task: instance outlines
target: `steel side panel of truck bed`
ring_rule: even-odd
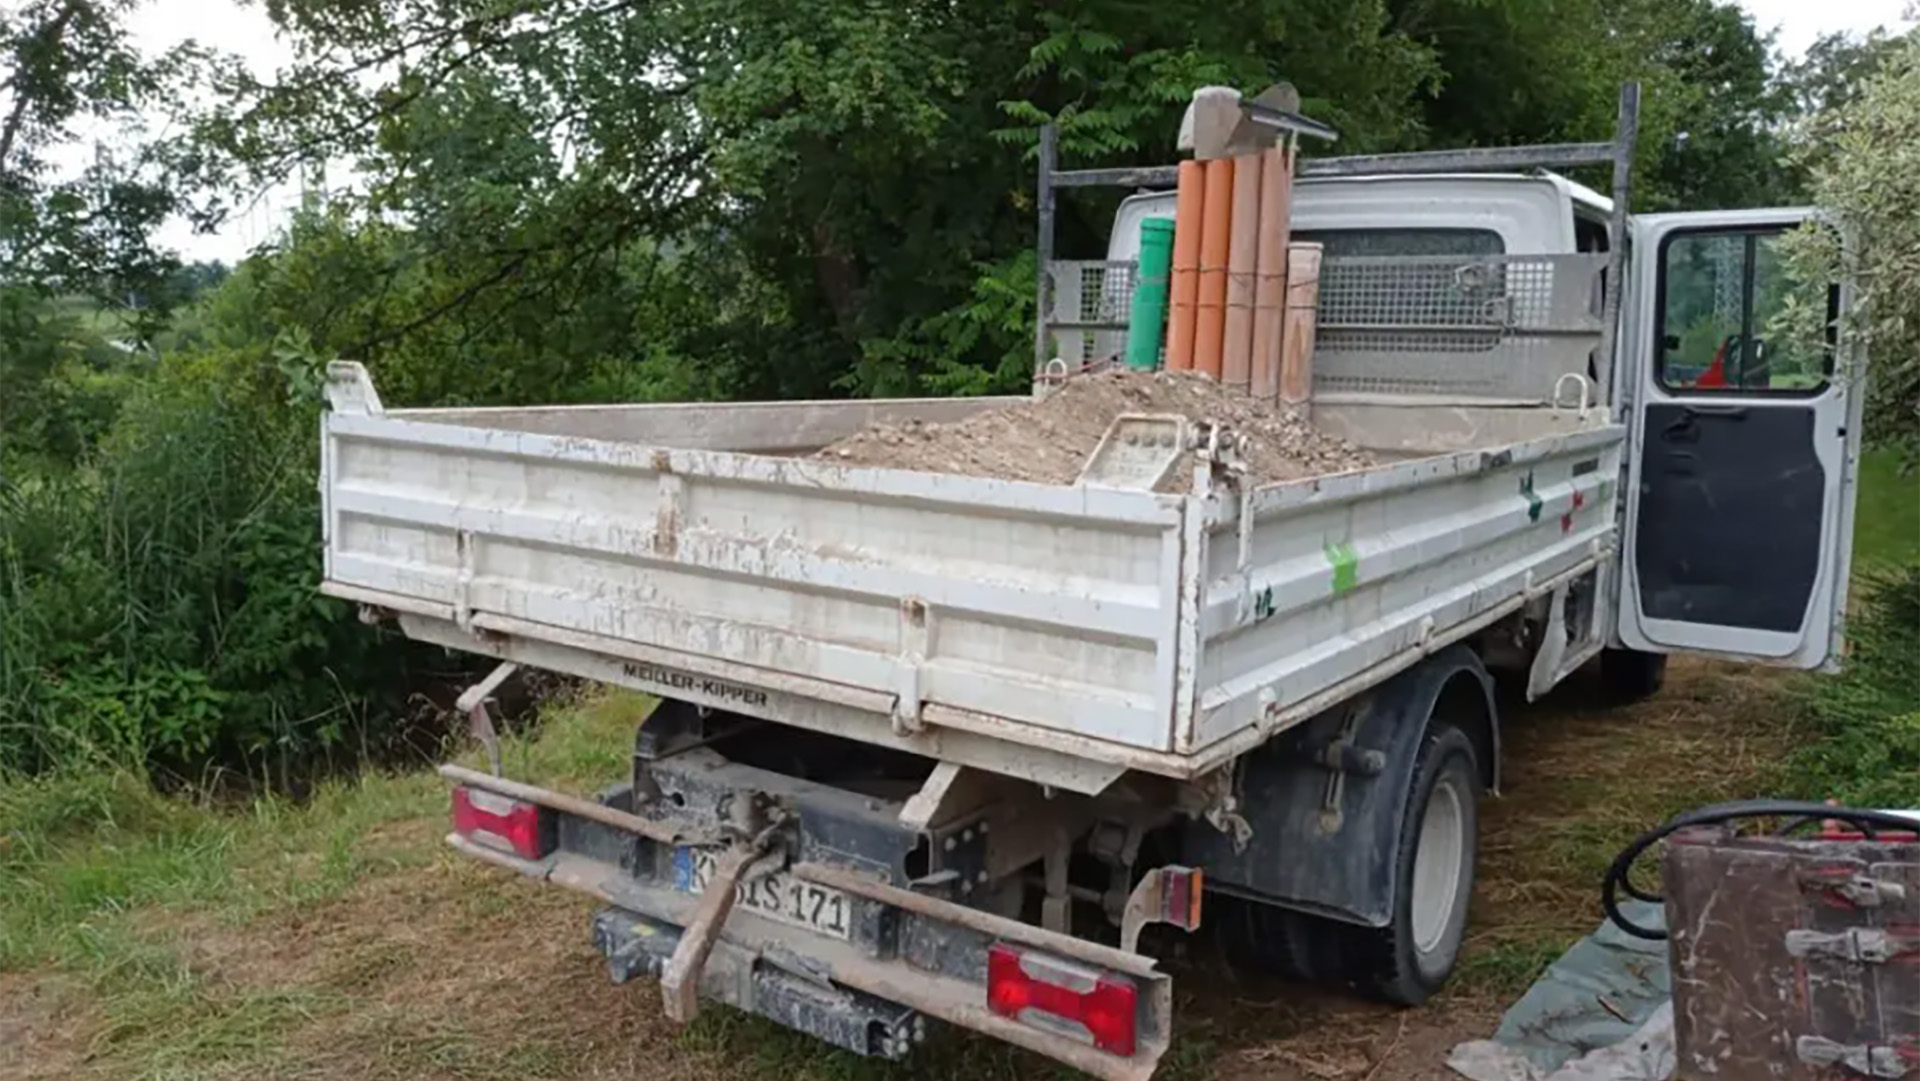
[[[1594,562],[1615,546],[1615,506],[1624,428],[1606,427],[1534,439],[1496,450],[1464,452],[1314,481],[1268,486],[1250,495],[1251,530],[1241,529],[1242,501],[1222,500],[1207,517],[1203,580],[1197,606],[1199,659],[1192,721],[1177,732],[1176,748],[1189,754],[1217,744],[1401,656],[1428,651],[1452,639],[1448,632],[1529,594],[1538,587]]]
[[[732,663],[749,686],[755,672],[784,673],[1150,750],[1170,749],[1182,498],[1148,493],[1046,486],[909,472],[849,468],[811,460],[658,448],[507,430],[410,421],[403,414],[332,414],[326,419],[327,582],[448,605],[457,613],[497,613],[539,625],[642,643]]]
[[[513,637],[606,654],[633,684],[671,694],[689,677],[724,680],[727,692],[801,694],[916,724],[1179,777],[1208,767],[1505,613],[1611,551],[1623,428],[1604,426],[1256,490],[1192,496],[1007,482],[710,450],[687,450],[414,418],[373,410],[331,412],[324,423],[327,590],[450,623],[435,641],[472,633],[477,652],[496,652],[502,623]]]

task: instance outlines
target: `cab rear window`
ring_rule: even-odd
[[[1367,228],[1296,231],[1291,240],[1322,243],[1325,257],[1347,257],[1476,256],[1496,256],[1504,254],[1504,245],[1499,233],[1487,229],[1433,227],[1429,228]]]

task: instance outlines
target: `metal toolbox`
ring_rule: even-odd
[[[1910,836],[1880,840],[1832,832],[1816,837],[1741,837],[1716,827],[1677,832],[1669,841],[1664,866],[1680,1076],[1728,1081],[1792,1081],[1857,1077],[1920,1078],[1920,841]]]

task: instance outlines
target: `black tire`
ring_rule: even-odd
[[[1477,855],[1477,809],[1482,787],[1473,741],[1461,728],[1436,723],[1423,744],[1410,793],[1407,818],[1395,856],[1396,898],[1391,921],[1384,928],[1347,928],[1346,941],[1352,984],[1361,994],[1394,1004],[1419,1005],[1445,985],[1458,959],[1469,914]],[[1421,875],[1423,842],[1445,846],[1427,854],[1439,878]],[[1429,816],[1446,815],[1435,821],[1436,836],[1428,837]],[[1451,864],[1451,876],[1441,869]]]
[[[1620,704],[1642,701],[1658,693],[1664,683],[1668,658],[1666,654],[1649,653],[1626,649],[1606,649],[1601,654],[1601,678],[1610,698]]]
[[[1410,814],[1395,854],[1396,902],[1391,923],[1382,929],[1363,928],[1262,903],[1235,899],[1220,929],[1234,963],[1284,978],[1349,987],[1368,997],[1405,1005],[1418,1005],[1444,985],[1457,960],[1467,918],[1476,857],[1477,801],[1482,789],[1472,740],[1456,726],[1437,724],[1423,744],[1410,794]],[[1436,789],[1444,784],[1454,793],[1460,820],[1459,872],[1453,904],[1438,939],[1421,948],[1415,937],[1413,884],[1423,826]]]
[[[1311,983],[1340,983],[1345,965],[1341,949],[1343,931],[1338,923],[1257,901],[1222,897],[1225,902],[1221,932],[1232,965],[1289,980]]]

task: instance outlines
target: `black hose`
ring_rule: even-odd
[[[1713,805],[1686,812],[1639,836],[1618,854],[1603,878],[1601,900],[1608,919],[1630,936],[1656,941],[1668,939],[1668,932],[1635,924],[1620,911],[1618,893],[1623,891],[1631,897],[1649,903],[1663,903],[1662,896],[1641,891],[1630,882],[1630,872],[1635,862],[1646,850],[1683,828],[1721,824],[1745,819],[1775,817],[1792,819],[1779,833],[1788,835],[1810,824],[1831,821],[1850,825],[1872,840],[1880,829],[1920,832],[1920,819],[1886,812],[1847,808],[1806,801],[1754,800]]]

